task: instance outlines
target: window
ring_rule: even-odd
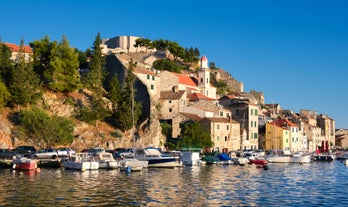
[[[292,142],[294,142],[294,137],[292,137]]]
[[[229,130],[229,125],[227,125],[226,128],[226,130]]]
[[[155,85],[151,84],[151,90],[154,90],[154,86]]]
[[[225,141],[228,141],[228,139],[226,135],[225,137]]]
[[[256,133],[254,133],[254,139],[257,139],[258,138],[258,134]]]
[[[217,141],[221,140],[220,139],[219,135],[218,137],[217,135]]]
[[[251,109],[251,115],[253,115],[253,109]]]
[[[203,78],[201,78],[200,82],[203,83]]]
[[[154,81],[155,80],[155,76],[152,76],[152,80]]]
[[[171,109],[170,107],[169,112],[172,112],[172,108]]]
[[[209,83],[209,78],[206,78],[206,83]]]
[[[221,110],[220,112],[220,116],[223,116],[223,112]]]
[[[172,101],[170,100],[167,102],[172,103]]]
[[[259,110],[255,109],[255,115],[258,115],[258,111]]]
[[[149,80],[150,79],[150,75],[147,75],[147,79]]]
[[[219,124],[217,124],[217,129],[219,129]]]
[[[286,139],[286,143],[288,143],[288,139]]]

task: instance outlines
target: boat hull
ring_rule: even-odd
[[[160,167],[167,168],[173,168],[177,166],[178,166],[178,162],[176,158],[172,158],[161,157],[159,158],[155,158],[153,159],[149,158],[144,160],[148,161],[148,167],[155,167],[162,168]]]
[[[131,168],[128,170],[135,171],[140,171],[144,168],[147,168],[148,166],[148,162],[146,161],[141,161],[137,159],[124,159],[120,161],[119,162],[119,167],[121,171],[127,171],[128,167]]]
[[[65,169],[78,170],[95,170],[99,169],[99,162],[95,161],[85,161],[79,162],[65,161],[63,164]]]
[[[34,161],[30,159],[24,158],[20,158],[22,159],[17,159],[13,161],[13,169],[18,170],[35,170],[37,167],[37,163]]]

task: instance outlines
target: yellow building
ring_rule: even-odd
[[[265,142],[265,150],[290,150],[290,132],[287,128],[281,127],[275,124],[275,122],[268,122],[270,123],[266,123]]]

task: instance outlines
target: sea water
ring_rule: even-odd
[[[212,165],[191,167],[187,166],[171,169],[148,169],[144,171],[127,173],[123,171],[113,170],[102,170],[81,172],[61,169],[42,169],[40,173],[24,173],[7,169],[0,169],[0,206],[348,206],[348,198],[347,194],[348,184],[348,167],[339,161],[302,164],[270,164],[268,169],[261,168],[251,165],[242,166],[226,165]]]

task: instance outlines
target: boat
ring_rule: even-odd
[[[279,151],[275,152],[274,151],[271,155],[267,155],[266,158],[266,160],[270,163],[299,163],[301,164],[306,163],[310,163],[311,161],[311,155],[307,154],[297,153],[299,154],[291,154],[290,151]]]
[[[37,168],[37,162],[33,160],[26,157],[16,157],[13,161],[13,166],[12,164],[13,169],[18,170],[36,170]]]
[[[143,170],[143,169],[148,167],[148,161],[142,161],[135,158],[125,158],[119,161],[119,167],[121,171],[139,171]]]
[[[162,154],[157,148],[153,148],[149,147],[150,148],[144,148],[134,149],[135,157],[136,158],[141,161],[148,161],[148,167],[155,167],[162,168],[160,167],[167,168],[173,168],[178,166],[178,164],[179,160],[175,157],[169,156],[162,156]]]
[[[114,158],[112,154],[108,152],[97,152],[95,156],[95,160],[99,162],[99,169],[114,169],[118,168],[118,163]]]
[[[249,159],[249,164],[260,165],[267,165],[268,163],[269,162],[265,159],[260,157],[254,157],[256,158]]]
[[[200,155],[199,152],[185,152],[187,151],[180,153],[182,154],[180,158],[183,165],[194,166],[198,166],[203,165],[204,162],[200,159]]]
[[[234,160],[226,154],[222,153],[221,154],[212,156],[205,156],[201,159],[204,161],[208,164],[213,164],[226,165],[230,165],[235,164]]]
[[[335,156],[331,154],[315,154],[313,155],[312,156],[312,160],[315,161],[331,162],[332,161],[335,159]]]
[[[69,158],[62,160],[62,162],[64,166],[65,169],[79,170],[83,171],[88,170],[95,170],[99,169],[99,162],[95,160],[94,156],[93,156],[88,153],[76,153],[71,155]]]

